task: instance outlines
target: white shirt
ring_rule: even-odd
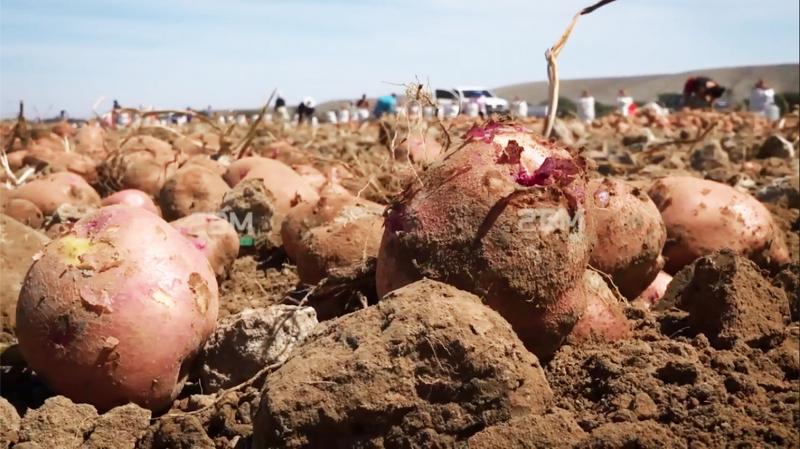
[[[580,97],[578,104],[578,114],[580,119],[585,122],[592,122],[595,118],[595,99],[591,96],[586,97]]]
[[[750,106],[749,104],[750,111],[762,114],[765,113],[768,107],[774,104],[774,99],[775,93],[773,89],[769,88],[765,89],[759,88],[755,88],[751,91],[750,100]]]
[[[633,101],[632,97],[628,96],[622,97],[617,97],[617,104],[618,110],[623,116],[627,117],[629,114],[629,109]]]

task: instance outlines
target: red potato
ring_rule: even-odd
[[[195,213],[171,222],[170,224],[193,243],[195,247],[205,255],[217,276],[223,276],[228,270],[238,255],[240,246],[239,237],[233,226],[227,221],[216,215],[205,213]]]
[[[752,259],[761,264],[780,265],[790,262],[788,250],[780,230],[773,221],[771,214],[765,206],[750,195],[738,191],[727,185],[707,180],[686,176],[671,176],[656,181],[650,189],[649,194],[660,211],[666,227],[668,238],[662,254],[666,260],[666,271],[673,274],[699,257],[727,248]]]
[[[174,220],[198,212],[217,212],[225,194],[231,189],[220,176],[207,168],[197,165],[189,165],[182,168],[166,181],[159,195],[159,202],[165,218],[169,220]]]
[[[597,242],[591,253],[590,266],[610,275],[613,282],[624,296],[631,300],[637,297],[655,278],[663,265],[660,255],[666,240],[666,229],[659,210],[645,192],[620,180],[607,178],[590,180],[588,190],[591,195],[587,210],[587,219],[593,222],[592,227],[596,230]]]
[[[334,183],[330,183],[322,190],[320,200],[315,204],[303,203],[290,210],[282,226],[281,233],[284,249],[291,260],[295,262],[301,282],[312,285],[332,274],[352,272],[365,265],[368,259],[376,259],[381,239],[384,207],[376,203],[356,197]]]
[[[639,296],[635,301],[635,303],[649,309],[662,299],[673,277],[661,270],[653,281]]]
[[[161,211],[148,194],[140,190],[132,189],[127,189],[112,194],[102,199],[101,204],[103,206],[118,205],[123,205],[142,208],[159,216],[161,216]]]
[[[41,210],[44,215],[48,216],[53,214],[61,204],[71,204],[77,206],[99,206],[101,201],[99,194],[79,175],[69,172],[56,172],[26,183],[9,193],[9,198],[19,198],[28,200]]]
[[[112,186],[115,190],[132,189],[141,190],[155,197],[160,191],[167,179],[174,175],[180,164],[180,159],[168,143],[150,136],[144,135],[131,138],[101,167],[101,176],[106,184]]]
[[[630,324],[623,312],[621,301],[609,288],[602,276],[593,270],[586,270],[582,286],[585,292],[586,306],[578,321],[572,329],[567,340],[570,344],[578,345],[596,342],[606,342],[629,338],[631,334]]]
[[[155,411],[168,407],[181,389],[193,357],[214,329],[218,312],[218,286],[209,263],[193,244],[160,218],[139,208],[116,205],[103,208],[78,221],[69,233],[48,244],[27,273],[17,304],[17,334],[21,351],[28,364],[56,392],[70,397],[73,401],[90,403],[102,411],[130,402]]]
[[[400,200],[388,212],[377,264],[376,282],[379,296],[424,277],[448,283],[482,297],[488,305],[501,313],[521,335],[533,321],[555,323],[559,335],[541,340],[534,334],[522,338],[529,349],[541,358],[551,354],[580,315],[581,304],[564,304],[562,298],[580,282],[587,266],[594,236],[585,219],[585,173],[582,160],[574,157],[572,151],[538,138],[519,126],[490,122],[467,132],[465,145],[442,162],[420,174],[420,182],[413,183]]]

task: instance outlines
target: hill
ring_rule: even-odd
[[[779,65],[749,66],[696,70],[680,73],[604,78],[561,80],[561,96],[578,99],[583,89],[588,89],[599,102],[613,103],[619,89],[624,89],[637,100],[646,101],[657,99],[659,93],[680,93],[687,78],[691,76],[703,75],[714,79],[724,86],[733,90],[734,99],[741,100],[748,97],[751,87],[761,77],[779,93],[800,91],[800,64],[781,64]],[[516,95],[532,104],[539,104],[547,100],[547,81],[538,81],[494,88],[494,94],[512,100]]]

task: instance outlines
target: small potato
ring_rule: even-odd
[[[233,226],[227,221],[215,215],[204,213],[194,213],[169,223],[196,246],[207,258],[217,276],[223,276],[231,266],[238,255],[240,244],[239,237]]]
[[[583,285],[586,295],[586,308],[570,333],[567,340],[570,344],[579,345],[594,342],[614,341],[630,337],[631,333],[630,325],[622,310],[620,299],[611,291],[602,276],[593,270],[586,270],[583,280]]]
[[[625,297],[631,300],[635,298],[653,281],[663,265],[660,255],[666,240],[666,229],[659,210],[645,192],[620,180],[607,178],[590,180],[587,189],[591,198],[587,206],[587,220],[591,222],[598,238],[590,256],[590,266],[610,275],[614,283]]]
[[[101,204],[104,206],[116,205],[116,204],[142,208],[151,212],[161,217],[161,211],[148,194],[140,190],[132,189],[127,189],[112,194],[102,199]]]
[[[38,229],[41,228],[44,222],[44,217],[42,212],[35,204],[28,200],[21,198],[15,198],[9,200],[3,207],[2,213],[34,229]]]
[[[10,192],[9,197],[25,199],[37,206],[44,215],[48,216],[53,214],[61,204],[70,204],[78,206],[99,206],[101,201],[99,194],[79,175],[69,172],[56,172],[26,183]]]
[[[234,187],[254,168],[265,163],[267,167],[272,165],[271,160],[267,158],[258,156],[253,156],[251,157],[246,157],[232,162],[228,167],[226,172],[223,177],[230,187]]]
[[[192,165],[196,165],[201,166],[223,177],[227,170],[223,165],[207,156],[203,155],[193,155],[188,158],[183,164],[180,168],[186,167]]]
[[[168,179],[161,191],[159,197],[159,202],[165,218],[170,220],[174,220],[198,212],[215,212],[219,210],[223,198],[230,188],[219,175],[204,167],[197,165],[189,165],[177,171],[175,175]]]
[[[180,137],[173,142],[175,150],[189,156],[200,155],[212,155],[218,153],[220,149],[219,135],[212,133],[202,133],[198,132],[187,136]]]
[[[666,260],[666,271],[673,274],[699,257],[727,248],[746,256],[763,265],[780,265],[790,262],[788,250],[780,230],[775,224],[770,213],[763,204],[748,194],[740,192],[727,185],[687,176],[671,176],[656,181],[650,189],[649,194],[660,211],[666,227],[668,238],[662,254]]]
[[[414,162],[421,163],[430,163],[440,158],[443,152],[442,145],[434,138],[416,134],[412,134],[402,141],[395,150],[395,158],[402,160],[409,159]]]

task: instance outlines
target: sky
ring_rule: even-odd
[[[321,101],[403,91],[399,85],[417,80],[434,87],[462,85],[498,86],[546,79],[545,50],[559,37],[574,13],[594,0],[168,0],[0,0],[0,117],[13,116],[22,99],[30,116],[51,117],[64,108],[72,117],[88,117],[96,100],[104,98],[97,109],[108,110],[114,98],[125,106],[153,106],[161,108],[258,108],[276,87],[291,105],[307,95]],[[682,72],[702,68],[797,62],[800,58],[800,2],[793,0],[619,0],[581,19],[558,61],[562,79]]]

